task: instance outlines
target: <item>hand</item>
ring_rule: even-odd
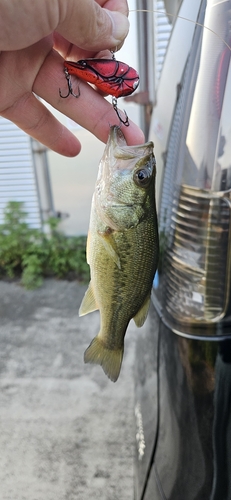
[[[127,0],[33,0],[22,0],[18,2],[14,0],[0,0],[0,68],[0,114],[14,123],[30,135],[58,153],[68,156],[74,156],[79,153],[81,146],[77,138],[56,119],[36,96],[41,98],[91,132],[105,143],[108,137],[109,125],[119,123],[111,104],[89,85],[83,81],[79,82],[81,94],[78,99],[71,97],[63,100],[59,95],[59,88],[66,90],[66,82],[63,69],[63,58],[69,57],[72,61],[88,57],[100,57],[106,49],[115,49],[121,46],[127,34],[129,26],[127,18]],[[143,143],[143,134],[137,126],[130,121],[130,126],[122,129],[129,145]],[[73,79],[73,90],[77,89],[78,81]]]

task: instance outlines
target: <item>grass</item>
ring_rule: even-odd
[[[27,215],[24,209],[24,203],[12,201],[8,203],[4,213],[4,223],[0,225],[0,279],[20,279],[23,286],[29,289],[37,288],[41,285],[45,277],[55,277],[61,279],[75,279],[85,282],[89,280],[89,267],[86,262],[86,236],[79,236],[67,237],[58,230],[59,220],[53,217],[47,221],[50,229],[48,236],[40,229],[31,228],[26,221]]]

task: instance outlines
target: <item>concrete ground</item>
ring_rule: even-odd
[[[100,366],[84,365],[83,352],[99,329],[99,316],[96,312],[79,319],[78,309],[86,287],[75,282],[47,280],[39,290],[27,291],[18,284],[0,283],[0,500],[133,500],[133,458],[134,454],[133,383],[132,369],[134,361],[134,349],[137,330],[132,321],[127,333],[124,358],[120,379],[115,384],[109,381]]]

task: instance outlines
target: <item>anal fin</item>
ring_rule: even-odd
[[[139,327],[143,326],[148,314],[150,303],[150,294],[148,294],[143,304],[136,315],[133,318],[137,327]]]

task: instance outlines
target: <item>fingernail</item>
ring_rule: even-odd
[[[107,9],[105,9],[111,20],[112,24],[112,36],[114,37],[115,41],[115,45],[124,40],[124,39],[127,35],[129,30],[129,22],[127,17],[121,13],[120,12],[110,11]]]

